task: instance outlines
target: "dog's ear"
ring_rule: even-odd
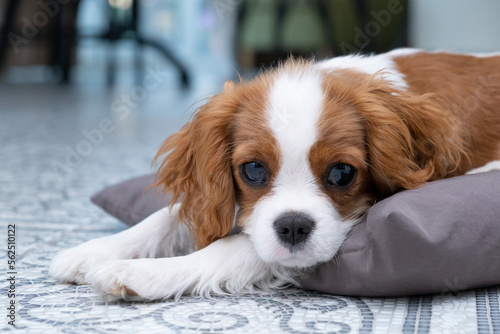
[[[215,96],[199,109],[191,122],[185,125],[182,129],[165,140],[155,158],[154,163],[159,163],[155,185],[162,186],[165,192],[170,192],[174,195],[171,204],[179,200],[182,202],[179,214],[181,221],[188,224],[191,228],[199,248],[203,248],[212,242],[227,235],[231,231],[235,214],[235,195],[232,176],[230,155],[231,149],[231,124],[237,109],[237,100],[233,98],[230,92],[224,92]]]
[[[382,197],[389,195],[400,189],[410,189],[418,187],[428,181],[452,175],[458,172],[467,164],[463,137],[448,110],[443,110],[437,96],[429,95],[417,95],[393,89],[386,84],[377,80],[373,80],[370,89],[364,92],[358,101],[358,107],[366,124],[366,138],[369,154],[370,169],[377,188]]]

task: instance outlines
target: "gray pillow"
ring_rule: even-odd
[[[109,214],[117,218],[127,224],[133,226],[147,217],[151,214],[167,206],[171,198],[168,194],[164,195],[155,188],[149,186],[153,184],[155,179],[154,175],[147,175],[128,180],[118,184],[107,187],[91,197],[91,201]]]
[[[500,171],[480,174],[461,176],[433,182],[419,189],[402,191],[376,204],[369,209],[363,221],[350,232],[343,247],[334,259],[310,269],[304,274],[297,278],[303,288],[335,294],[359,296],[390,296],[448,292],[453,292],[473,288],[500,285]],[[93,196],[92,200],[106,211],[127,223],[133,225],[164,206],[169,200],[157,195],[154,189],[145,190],[153,181],[153,176],[145,176],[112,186]]]

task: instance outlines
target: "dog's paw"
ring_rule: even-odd
[[[152,264],[151,259],[141,259],[137,260],[126,260],[110,261],[104,262],[95,266],[86,274],[85,279],[93,287],[95,291],[102,295],[104,299],[108,301],[125,300],[130,300],[134,301],[143,300],[154,300],[166,297],[165,292],[162,288],[165,277],[160,273],[156,272],[154,264],[152,266],[147,264]]]
[[[55,256],[51,263],[49,271],[52,277],[63,283],[86,284],[85,276],[92,266],[103,261],[126,258],[130,256],[127,251],[121,250],[111,237],[105,237],[92,240],[73,248],[62,251]]]

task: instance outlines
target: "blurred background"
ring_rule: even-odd
[[[2,32],[0,47],[1,79],[6,83],[39,82],[61,82],[70,84],[119,85],[133,81],[140,82],[148,66],[161,66],[163,71],[172,72],[169,79],[178,81],[180,87],[191,88],[201,84],[233,78],[236,71],[248,76],[263,66],[271,66],[291,54],[310,57],[322,58],[356,52],[382,52],[398,47],[406,46],[430,49],[444,49],[459,52],[481,52],[500,50],[500,2],[493,0],[466,1],[462,0],[258,0],[1,0],[0,12]]]
[[[236,73],[249,78],[262,68],[273,66],[290,55],[321,58],[351,53],[383,52],[399,47],[416,47],[430,50],[443,49],[456,52],[485,52],[500,51],[500,1],[492,0],[181,0],[0,0],[0,135],[3,170],[16,167],[18,162],[43,153],[49,167],[60,179],[96,159],[95,153],[105,149],[118,152],[116,158],[122,161],[124,152],[132,158],[145,150],[144,160],[149,162],[161,140],[185,123],[202,99],[220,91],[225,80],[237,78]],[[97,128],[105,139],[93,140],[87,133]],[[102,129],[103,118],[111,121],[109,133]],[[90,143],[92,155],[83,149],[82,143]],[[74,152],[78,158],[79,164],[70,163]],[[110,149],[123,146],[123,151]]]

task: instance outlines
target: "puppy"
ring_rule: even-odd
[[[252,81],[235,84],[227,81],[223,91],[199,109],[191,122],[164,142],[155,159],[158,163],[157,184],[173,195],[172,204],[152,215],[137,225],[118,234],[93,240],[58,254],[51,264],[51,274],[61,282],[88,283],[109,299],[153,300],[180,296],[186,293],[197,295],[218,295],[228,293],[249,293],[257,289],[275,289],[295,283],[294,279],[302,269],[333,259],[349,231],[375,202],[403,189],[417,188],[429,181],[455,176],[489,163],[483,170],[499,169],[500,149],[500,55],[462,55],[403,49],[375,56],[346,56],[319,62],[290,60],[278,68],[264,73]],[[242,234],[227,236],[235,226],[242,227]],[[176,256],[180,251],[189,255]]]

